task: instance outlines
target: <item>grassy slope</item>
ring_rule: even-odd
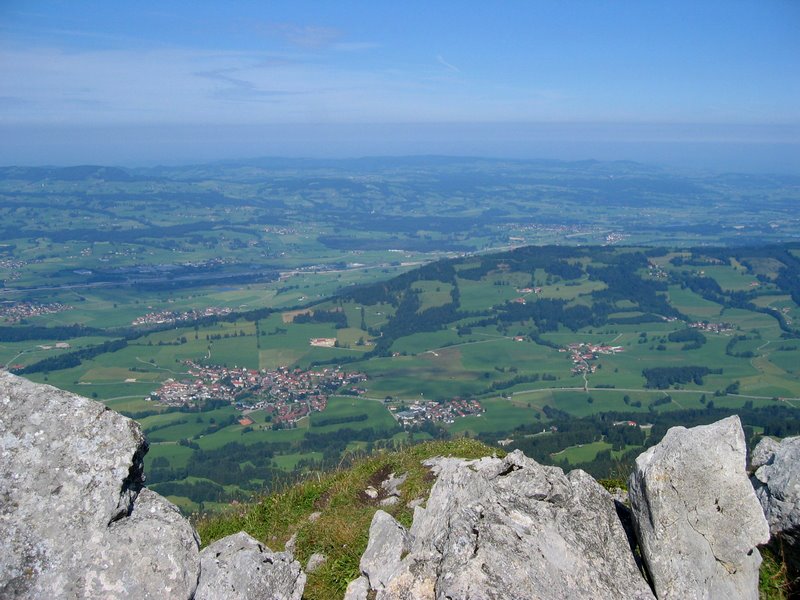
[[[295,556],[304,566],[312,554],[318,552],[329,558],[316,572],[309,573],[303,598],[307,600],[325,600],[342,597],[348,583],[360,576],[359,561],[367,545],[369,528],[374,513],[381,507],[407,527],[411,525],[413,512],[406,503],[417,498],[427,498],[435,479],[420,461],[437,456],[453,456],[472,458],[495,455],[502,456],[504,452],[468,438],[455,440],[427,442],[393,452],[381,452],[357,460],[351,467],[324,474],[315,474],[294,485],[268,495],[251,504],[234,506],[225,512],[202,517],[195,523],[204,547],[217,539],[244,530],[274,550],[281,551],[292,535],[296,535]],[[763,600],[784,600],[787,596],[787,573],[783,561],[767,548],[763,548],[759,584],[759,598]],[[379,507],[382,494],[373,500],[363,492],[369,485],[380,490],[380,483],[392,474],[408,473],[408,478],[401,487],[401,499],[395,506]],[[622,480],[602,480],[601,484],[609,488],[626,486]],[[310,520],[311,513],[316,513],[318,518]]]
[[[304,598],[326,600],[342,596],[348,583],[359,576],[359,560],[367,546],[369,526],[382,498],[372,499],[362,492],[370,485],[378,489],[390,473],[409,473],[406,482],[400,487],[402,495],[397,505],[383,508],[406,526],[410,526],[414,511],[405,505],[414,498],[426,498],[434,480],[420,461],[436,456],[454,456],[473,458],[504,453],[473,440],[464,438],[452,441],[422,443],[396,452],[382,452],[356,461],[352,467],[325,474],[314,474],[296,485],[264,497],[250,505],[240,505],[221,515],[204,517],[195,523],[204,545],[230,534],[243,530],[264,542],[273,550],[280,551],[293,534],[298,535],[295,555],[303,566],[314,552],[324,553],[329,559],[320,569],[308,575]],[[318,519],[311,521],[308,516],[315,512],[320,513]]]

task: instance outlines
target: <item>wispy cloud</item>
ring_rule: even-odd
[[[276,98],[276,97],[292,95],[300,92],[296,91],[269,89],[262,89],[254,82],[245,78],[235,76],[243,70],[239,68],[223,68],[209,71],[199,71],[192,73],[196,76],[224,84],[223,86],[213,91],[212,95],[221,98],[247,100]]]
[[[4,47],[0,55],[0,80],[8,98],[0,101],[0,124],[23,123],[218,123],[255,124],[259,123],[382,122],[533,119],[553,114],[555,107],[569,117],[569,107],[558,101],[559,93],[549,90],[536,91],[524,86],[504,90],[499,101],[497,90],[476,81],[461,81],[459,68],[439,56],[433,69],[429,63],[396,68],[350,60],[336,51],[335,43],[326,51],[244,51],[177,48],[67,50],[55,47]]]
[[[262,34],[271,37],[277,37],[294,47],[305,49],[317,49],[329,47],[340,40],[344,36],[340,30],[329,27],[309,25],[300,25],[292,23],[272,23],[260,23],[255,25],[255,29]]]
[[[407,120],[427,115],[451,115],[454,101],[436,97],[418,98],[421,76],[413,71],[388,73],[380,69],[355,68],[345,62],[305,56],[301,53],[287,58],[267,52],[221,51],[162,48],[143,50],[118,50],[98,49],[79,51],[47,47],[21,49],[4,48],[0,62],[0,80],[5,88],[15,91],[2,104],[0,123],[25,123],[198,122],[243,123]]]
[[[461,69],[445,60],[442,55],[437,55],[436,58],[437,62],[443,66],[447,69],[453,72],[461,72]]]

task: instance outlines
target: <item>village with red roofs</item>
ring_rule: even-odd
[[[173,406],[201,405],[209,400],[224,400],[244,411],[261,409],[271,416],[273,425],[295,422],[313,412],[324,410],[327,406],[328,397],[335,393],[363,394],[365,390],[359,385],[367,379],[365,374],[357,372],[345,372],[338,368],[323,368],[315,370],[291,369],[285,366],[275,370],[256,370],[244,368],[201,365],[192,361],[184,361],[188,369],[187,377],[181,380],[169,379],[150,395],[150,400]]]
[[[566,348],[559,349],[559,352],[569,352],[573,363],[572,374],[579,374],[594,373],[597,368],[597,364],[591,364],[590,361],[595,361],[599,355],[603,354],[607,355],[620,353],[624,351],[623,346],[614,346],[581,342],[569,344]]]

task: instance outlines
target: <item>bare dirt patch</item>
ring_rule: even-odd
[[[309,309],[301,310],[289,311],[282,313],[282,322],[285,324],[293,322],[295,316],[302,315],[307,315],[313,312]]]

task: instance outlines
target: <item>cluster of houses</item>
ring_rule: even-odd
[[[308,404],[297,402],[298,403],[267,405],[264,411],[271,416],[273,428],[284,426],[295,423],[304,417],[308,415],[311,410]],[[322,396],[316,402],[322,407],[314,409],[319,411],[323,410],[327,405],[327,397]]]
[[[535,294],[537,295],[542,293],[542,287],[523,287],[521,288],[516,288],[516,292],[525,295]],[[526,304],[526,299],[524,295],[519,297],[515,298],[512,302],[524,305]]]
[[[288,235],[294,235],[298,232],[293,227],[280,226],[276,226],[268,225],[263,228],[264,233],[269,233],[281,236]]]
[[[572,374],[594,373],[598,366],[589,362],[597,359],[599,354],[616,354],[624,351],[623,346],[614,346],[580,342],[570,344],[565,348],[559,349],[559,352],[569,352],[573,365],[571,370]]]
[[[217,316],[223,316],[231,313],[232,309],[225,307],[208,307],[200,310],[193,309],[185,312],[173,311],[165,311],[152,312],[136,318],[131,323],[135,326],[146,325],[169,324],[179,322],[193,321],[204,317]]]
[[[701,330],[702,331],[716,333],[727,333],[733,331],[735,328],[733,324],[726,322],[717,323],[701,322],[694,322],[689,324],[689,327]]]
[[[13,258],[0,258],[0,269],[18,269],[24,267],[27,263],[21,260]],[[0,246],[0,250],[1,248],[4,246]]]
[[[514,230],[521,233],[534,233],[539,237],[543,234],[555,234],[561,236],[584,234],[591,233],[594,228],[582,225],[574,225],[527,223],[512,223],[508,225]],[[509,241],[516,243],[526,243],[527,237],[515,236],[513,239],[509,237]]]
[[[648,272],[650,276],[656,279],[660,279],[665,280],[668,278],[668,273],[660,266],[652,262],[648,262]]]
[[[284,367],[274,370],[256,370],[244,368],[200,365],[192,361],[184,361],[189,369],[189,378],[179,381],[172,379],[165,381],[160,388],[151,394],[150,399],[173,406],[201,404],[210,400],[225,400],[242,410],[262,409],[272,416],[272,424],[292,423],[314,411],[321,411],[326,408],[328,396],[347,386],[356,394],[365,392],[358,385],[367,379],[365,374],[357,372],[345,372],[338,368],[326,368],[310,371]]]
[[[21,275],[21,269],[28,263],[21,260],[10,258],[0,258],[0,270],[8,270],[8,272],[4,279],[8,282],[19,279]],[[3,250],[3,245],[0,245],[0,250]],[[41,261],[33,261],[37,263]]]
[[[621,233],[613,232],[606,235],[605,240],[605,244],[603,245],[608,245],[618,243],[623,241],[628,236]]]
[[[457,398],[441,403],[433,401],[416,401],[405,410],[394,412],[396,407],[390,407],[399,423],[404,426],[419,425],[426,421],[439,422],[447,424],[453,424],[456,418],[471,416],[480,416],[485,410],[477,400],[468,400]]]
[[[9,303],[0,303],[0,317],[6,322],[14,323],[27,318],[66,311],[74,307],[60,303],[47,303],[47,304],[28,302],[11,302]]]
[[[530,294],[532,293],[539,294],[543,291],[541,287],[524,287],[522,288],[516,288],[517,293],[524,294]]]

